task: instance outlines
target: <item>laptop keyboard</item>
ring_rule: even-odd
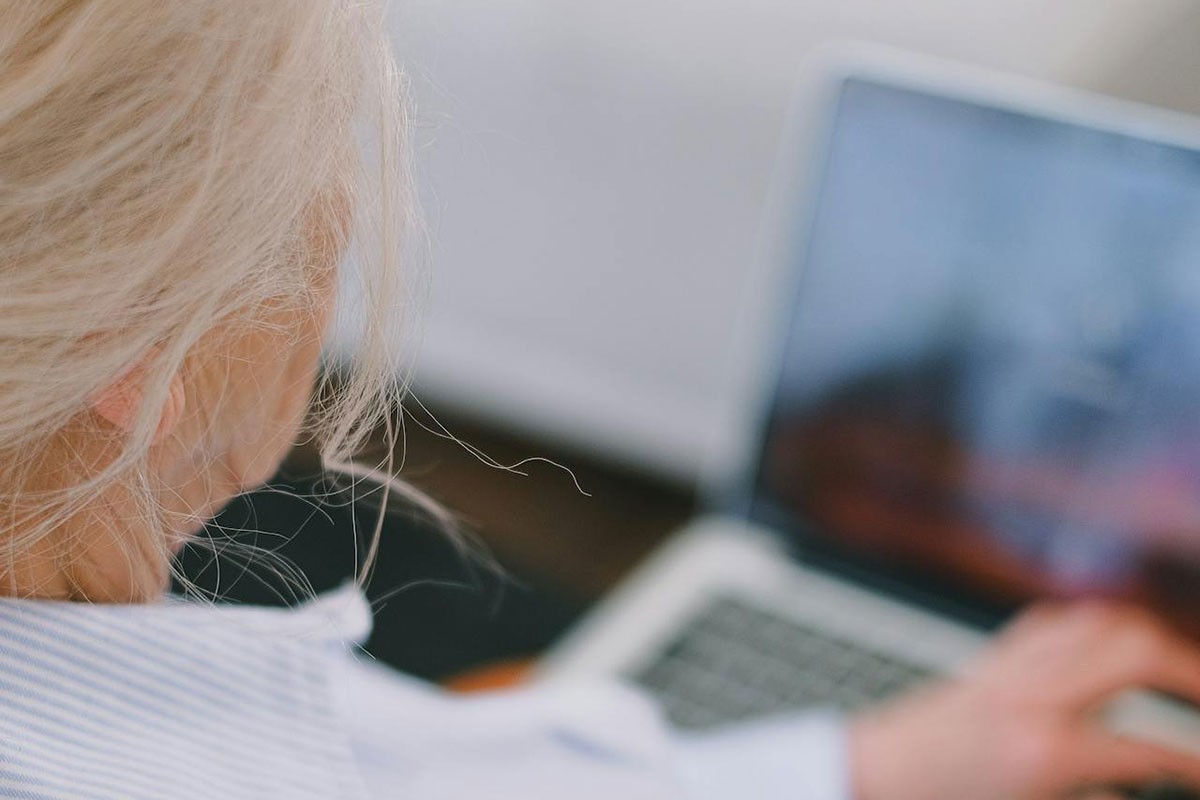
[[[733,596],[719,594],[702,607],[663,651],[630,677],[658,696],[669,720],[679,728],[700,729],[785,710],[821,707],[853,712],[937,675],[935,673],[778,615]],[[1164,783],[1129,795],[1140,800],[1200,800],[1200,792]]]
[[[699,610],[662,652],[630,676],[658,696],[671,723],[692,730],[790,709],[820,707],[854,711],[934,676],[933,672],[873,651],[864,646],[780,616],[730,595],[717,595]]]

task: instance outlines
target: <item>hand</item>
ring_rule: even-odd
[[[1167,778],[1200,787],[1200,757],[1141,740],[1119,737],[1105,730],[1094,713],[1125,689],[1140,687],[1160,690],[1200,704],[1200,652],[1146,613],[1129,608],[1088,604],[1066,607],[1040,607],[1020,617],[960,679],[922,689],[856,721],[851,728],[851,764],[856,800],[1051,800],[1122,797],[1120,788],[1144,786]]]

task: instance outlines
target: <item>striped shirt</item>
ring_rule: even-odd
[[[683,742],[671,738],[650,702],[617,685],[537,686],[480,698],[449,695],[354,655],[372,627],[369,607],[357,587],[349,585],[293,610],[201,604],[170,598],[156,604],[129,606],[0,599],[0,797],[45,800],[52,798],[419,798],[423,800],[510,798],[717,798],[751,796],[843,800],[846,796],[843,735],[836,719],[811,716]]]

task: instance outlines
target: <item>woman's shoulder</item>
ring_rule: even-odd
[[[327,644],[358,642],[370,628],[370,613],[360,593],[346,589],[291,610],[224,606],[168,599],[146,606],[107,606],[24,600],[0,600],[0,772],[0,795],[66,794],[71,796],[178,797],[230,796],[351,797],[363,795],[330,693],[326,663]]]

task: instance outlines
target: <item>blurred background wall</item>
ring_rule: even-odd
[[[753,318],[762,299],[759,228],[782,127],[800,65],[814,46],[831,39],[863,39],[1185,109],[1200,111],[1200,5],[1192,0],[912,0],[888,3],[854,0],[405,0],[392,3],[391,25],[400,58],[412,81],[417,104],[419,186],[433,241],[434,292],[417,377],[418,395],[434,405],[576,448],[686,485],[736,447],[754,343],[739,320]]]

